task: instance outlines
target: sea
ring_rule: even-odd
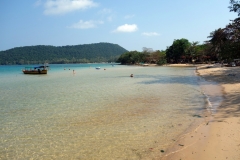
[[[198,124],[204,121],[204,113],[214,113],[222,100],[222,95],[215,96],[207,93],[207,86],[218,86],[215,82],[207,81],[196,74],[196,67],[188,67],[148,66],[146,67],[121,65],[113,63],[95,63],[91,64],[50,64],[50,69],[46,75],[27,75],[22,73],[23,65],[8,65],[0,66],[0,159],[7,160],[24,160],[28,159],[37,160],[64,160],[68,159],[75,160],[124,160],[159,159],[163,156],[165,151],[180,137],[193,129]],[[95,68],[100,66],[100,70]],[[129,76],[133,73],[133,77]]]

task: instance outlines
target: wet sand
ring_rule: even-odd
[[[196,71],[200,76],[209,81],[213,81],[219,83],[223,90],[224,95],[224,99],[221,105],[217,109],[216,113],[212,113],[205,116],[203,123],[198,126],[192,131],[181,137],[174,145],[174,146],[167,150],[164,157],[161,159],[166,160],[178,160],[182,159],[187,160],[211,160],[215,159],[220,160],[239,160],[240,158],[240,67],[222,67],[219,65],[199,65],[196,70]],[[209,88],[209,91],[214,91],[214,88]]]

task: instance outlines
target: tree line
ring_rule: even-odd
[[[240,57],[240,1],[230,0],[230,7],[229,5],[230,12],[234,12],[238,13],[238,17],[230,22],[225,28],[220,28],[213,31],[210,34],[207,38],[210,40],[206,40],[202,45],[198,41],[194,42],[190,42],[186,39],[183,38],[174,40],[171,46],[167,47],[166,51],[162,51],[156,50],[158,51],[143,50],[143,52],[132,51],[125,53],[119,57],[118,62],[125,64],[151,63],[161,64],[168,63],[205,63],[215,61],[220,62],[224,61],[229,62],[233,61],[235,59],[239,59]]]
[[[139,64],[148,63],[152,63],[156,64],[161,65],[166,63],[166,58],[165,60],[166,55],[165,51],[159,51],[161,50],[153,51],[152,49],[146,48],[144,46],[143,51],[144,52],[134,51],[127,52],[123,54],[118,58],[117,62],[121,63],[122,64]]]
[[[16,65],[27,64],[38,64],[49,63],[53,64],[76,63],[83,63],[106,62],[115,62],[119,57],[123,53],[127,52],[127,50],[120,46],[116,44],[106,43],[97,43],[93,44],[76,45],[68,46],[57,46],[59,47],[42,45],[32,46],[18,47],[4,51],[0,51],[0,65],[13,65],[18,64]]]

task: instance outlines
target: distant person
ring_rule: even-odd
[[[131,74],[130,77],[133,77],[133,74]]]

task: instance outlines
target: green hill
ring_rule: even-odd
[[[69,46],[50,46],[44,45],[30,46],[18,47],[4,51],[0,51],[0,65],[19,64],[37,64],[50,63],[54,64],[61,63],[80,63],[103,62],[113,62],[117,60],[121,54],[129,51],[116,44],[106,43],[96,43],[94,44],[75,45]]]

